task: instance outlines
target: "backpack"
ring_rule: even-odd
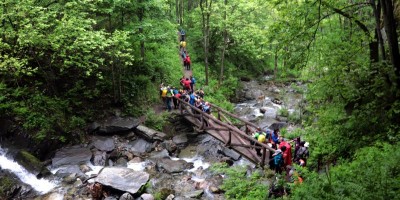
[[[191,83],[194,84],[196,83],[196,79],[193,77],[192,76]]]
[[[297,152],[297,153],[296,157],[300,159],[304,159],[306,156],[308,152],[307,148],[305,147],[300,147]]]
[[[280,153],[274,157],[274,163],[276,166],[277,167],[282,167],[284,165],[284,161],[282,153]]]

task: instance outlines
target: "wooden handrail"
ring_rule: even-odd
[[[236,133],[243,138],[247,138],[246,139],[255,143],[269,150],[270,151],[275,152],[276,150],[263,143],[257,142],[259,141],[250,136],[245,133],[236,127],[228,124],[219,120],[214,118],[214,116],[212,116],[193,106],[179,98],[174,97],[172,97],[176,99],[181,103],[182,103],[187,106],[200,113],[201,113],[201,115],[210,120],[220,125],[228,128],[228,129],[233,131],[233,133]],[[239,118],[242,121],[249,125],[258,127],[256,125],[250,122],[248,122]],[[193,116],[194,114],[189,111],[189,109],[185,109]],[[223,112],[229,113],[228,116],[230,113],[222,109]],[[234,116],[236,115],[230,114]]]
[[[216,110],[223,112],[223,113],[228,115],[229,116],[234,118],[242,122],[255,128],[256,129],[260,128],[259,126],[253,123],[252,123],[240,118],[240,117],[229,112],[220,107],[219,107],[214,104],[212,104],[210,103],[212,107],[214,107],[218,109]]]

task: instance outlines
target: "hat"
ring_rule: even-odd
[[[309,143],[307,142],[305,142],[304,147],[309,147]]]
[[[276,150],[274,154],[271,156],[275,156],[283,152],[279,149],[277,150]]]

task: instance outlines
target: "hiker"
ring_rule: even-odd
[[[271,142],[274,149],[277,149],[277,145],[279,142],[279,131],[280,133],[279,129],[274,129],[274,130],[271,135],[271,140],[272,140]]]
[[[200,88],[200,89],[196,91],[196,93],[200,98],[204,98],[204,93],[203,88]]]
[[[306,166],[306,161],[309,156],[308,146],[309,144],[308,142],[302,141],[301,143],[300,141],[300,146],[295,155],[294,161],[295,163],[300,165],[301,166]]]
[[[174,107],[176,110],[179,104],[179,101],[177,100],[181,97],[180,96],[178,89],[177,90],[174,86],[172,89],[173,89],[173,96],[177,98],[172,98],[173,100]]]
[[[181,37],[181,41],[185,41],[185,33],[184,29],[181,29],[180,33]]]
[[[183,60],[184,61],[185,61],[187,53],[188,52],[184,51],[181,53],[181,56]]]
[[[190,82],[189,78],[187,78],[183,81],[184,85],[184,88],[189,91],[191,91],[191,80]]]
[[[185,76],[181,76],[183,77],[180,79],[180,84],[183,88],[184,90],[184,86]]]
[[[160,95],[164,104],[166,103],[166,101],[168,89],[167,87],[163,86],[163,84],[161,84],[160,93]]]
[[[194,86],[196,83],[196,79],[192,76],[190,76],[191,84],[190,82],[191,90],[194,91]]]
[[[171,111],[172,107],[171,109],[171,103],[173,96],[174,96],[173,91],[170,87],[169,85],[167,88],[166,102],[166,106],[168,111]]]
[[[186,49],[186,41],[181,41],[180,44],[180,51],[185,51]]]
[[[191,62],[189,54],[186,54],[186,58],[184,60],[184,65],[186,69],[186,70],[190,70],[191,64]]]
[[[284,145],[281,149],[276,150],[274,154],[272,155],[273,157],[273,167],[275,170],[275,172],[281,174],[282,172],[282,168],[284,164],[283,152],[287,149],[286,148]]]
[[[189,104],[193,106],[194,106],[196,99],[196,98],[193,92],[190,91],[189,94]]]
[[[203,106],[202,105],[203,111],[204,112],[208,114],[211,114],[211,106],[209,102],[205,102]]]
[[[291,145],[287,142],[285,140],[281,135],[279,138],[279,148],[283,147],[284,146],[286,147],[286,151],[284,152],[283,152],[285,156],[284,160],[285,162],[285,167],[289,165],[292,165],[292,160]]]

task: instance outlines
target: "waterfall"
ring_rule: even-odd
[[[7,151],[0,146],[0,168],[4,170],[8,170],[17,176],[20,180],[26,184],[30,185],[32,188],[41,194],[45,194],[53,189],[57,186],[56,184],[48,180],[44,179],[37,179],[35,175],[29,172],[23,167],[16,162],[6,157],[6,155]]]

